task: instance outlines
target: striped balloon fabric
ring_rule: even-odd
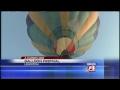
[[[72,12],[66,11],[44,11],[41,11],[37,12],[29,12],[26,19],[27,25],[27,30],[28,36],[29,36],[34,47],[42,54],[46,56],[56,56],[61,54],[64,49],[68,50],[72,57],[73,58],[79,57],[80,56],[84,54],[87,50],[91,48],[98,34],[98,30],[100,23],[99,17],[98,16],[98,12],[77,11],[70,11]]]

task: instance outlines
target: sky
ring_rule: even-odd
[[[1,47],[1,53],[2,51],[1,58],[4,59],[18,59],[22,57],[20,56],[39,56],[43,55],[39,53],[38,50],[35,49],[31,43],[31,41],[27,34],[26,15],[27,17],[28,12],[11,12],[7,11],[9,12],[2,12],[1,15],[1,40],[2,44]],[[83,56],[82,56],[78,58],[87,59],[104,59],[102,58],[111,59],[118,59],[119,57],[119,12],[117,12],[113,11],[109,12],[103,11],[105,12],[99,12],[100,21],[100,25],[99,29],[98,36],[93,45]]]

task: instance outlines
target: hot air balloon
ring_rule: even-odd
[[[46,56],[56,56],[61,55],[61,54],[64,50],[68,51],[72,58],[80,57],[81,56],[88,50],[92,47],[93,43],[98,35],[98,30],[100,23],[98,12],[78,11],[42,11],[32,12],[33,11],[29,12],[26,19],[27,25],[27,31],[28,35],[31,40],[31,42],[36,49],[42,54]]]

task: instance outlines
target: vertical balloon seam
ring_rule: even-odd
[[[55,43],[56,41],[56,39],[51,31],[50,29],[49,31],[49,28],[41,17],[39,13],[40,12],[30,12],[29,15],[30,17],[37,26],[49,37],[51,35],[50,39]]]
[[[74,12],[70,12],[70,15],[69,15],[69,22],[71,22],[72,20],[76,22],[80,13],[80,11],[74,11]],[[75,52],[76,45],[74,44],[73,48],[71,48],[71,50],[68,50],[72,52],[71,54],[74,54]],[[72,33],[69,34],[75,33],[74,28],[75,26],[73,25],[73,28],[68,31],[71,31]],[[71,44],[73,42],[73,39],[72,39]],[[73,38],[75,37],[75,34]],[[73,48],[74,48],[74,51],[73,51]],[[75,46],[75,48],[74,47]],[[69,26],[70,27],[70,26]],[[72,31],[71,31],[72,30]],[[70,45],[70,44],[69,45]],[[67,48],[67,47],[66,47]],[[73,52],[72,51],[73,51]]]
[[[68,31],[73,31],[71,32],[75,33],[74,29],[75,25],[74,25],[77,20],[79,15],[79,11],[72,11],[74,12],[69,12],[69,18],[68,27]]]
[[[94,40],[94,37],[92,33],[90,36],[90,38],[88,36],[86,40],[90,40],[90,41],[86,43],[84,42],[85,41],[81,42],[86,44],[82,46],[79,45],[79,49],[78,47],[77,51],[82,52],[82,51],[79,51],[79,50],[84,48],[85,50],[84,51],[86,50],[86,51],[92,47],[87,48],[88,45],[89,46],[91,44],[93,44]],[[94,33],[96,31],[95,27],[94,29]],[[98,23],[94,24],[94,25],[98,25],[96,24]],[[92,28],[91,30],[93,30]],[[89,39],[91,38],[91,40]],[[97,26],[96,27],[97,29]],[[92,46],[93,45],[91,45],[91,46]],[[86,48],[85,48],[85,47],[86,47]]]
[[[89,13],[91,12],[86,11],[82,11],[80,12],[79,13],[79,14],[77,18],[77,19],[79,23],[79,30],[76,30],[79,31],[89,16]],[[79,43],[80,43],[79,39],[78,39],[75,45],[76,50],[75,48],[76,51],[79,47]],[[74,38],[76,38],[75,36]],[[76,33],[77,33],[78,32],[76,32]]]
[[[85,16],[84,14],[87,14],[84,12],[80,12],[78,16],[79,19],[79,16],[82,20],[82,18],[80,17]],[[73,46],[72,45],[72,41],[71,43],[67,48],[67,50],[70,50]],[[83,20],[81,27],[79,28],[81,28],[84,23],[83,22],[84,22],[85,22],[89,15],[88,16],[89,12],[87,15],[87,16],[84,21]],[[73,39],[73,43],[75,38],[76,38],[76,34]],[[77,44],[75,43],[74,43],[75,45]],[[83,16],[81,16],[81,15],[82,15]],[[80,22],[79,21],[79,23],[80,23]],[[79,44],[79,43],[78,42],[78,44]]]
[[[57,22],[55,24],[56,26],[54,28],[53,33],[56,39],[57,40],[61,38],[62,38],[63,34],[62,36],[62,28],[60,16],[60,11],[58,14],[58,18],[56,14],[56,16],[57,18],[55,22]],[[53,21],[54,21],[54,20],[53,19]]]
[[[45,47],[45,46],[40,44],[40,43],[35,42],[33,38],[32,37],[32,35],[30,35],[31,37],[33,42],[40,45],[41,47]],[[32,29],[34,28],[35,29],[34,27],[32,28],[32,26],[36,25],[34,23],[31,27],[29,31],[29,35],[31,30],[32,32],[31,33],[34,31],[36,31]],[[41,31],[40,28],[39,31]],[[48,48],[47,45],[46,47]],[[51,50],[53,53],[52,49]],[[37,27],[38,26],[36,26],[36,27]],[[50,48],[49,47],[49,49],[50,49]]]
[[[28,13],[26,20],[27,28],[27,33],[30,39],[33,41],[31,36],[30,33],[30,29],[31,25],[33,25],[34,24],[32,20],[30,18]]]
[[[30,15],[30,17],[37,26],[49,37],[51,37],[50,38],[55,44],[56,40],[54,36],[52,32],[51,34],[51,30],[50,32],[49,28],[44,21],[40,16],[38,12],[32,12],[28,14]],[[33,16],[33,17],[32,18],[32,16]],[[44,26],[45,26],[45,27],[44,28]],[[51,35],[52,36],[50,36],[50,35]]]
[[[75,44],[76,42],[76,41],[82,37],[89,29],[96,21],[98,17],[98,13],[96,12],[90,12],[89,15],[89,17],[88,17],[83,25],[79,31],[76,35],[77,39],[74,40]]]
[[[63,37],[67,37],[68,28],[67,30],[68,26],[69,18],[69,12],[62,12],[64,11],[60,12],[61,23],[62,27],[62,33]],[[64,42],[65,46],[66,46],[66,40],[64,38],[64,40],[65,44]],[[57,51],[58,53],[58,48]]]
[[[95,23],[97,24],[97,28],[94,33],[95,33],[97,29],[97,32],[100,24],[100,20],[99,17],[98,17]],[[88,49],[89,49],[89,48],[88,47]]]
[[[65,44],[64,41],[66,41],[62,38],[58,40],[57,48],[57,52],[56,50],[57,54],[60,54],[61,49],[64,48]],[[62,47],[61,48],[61,46],[62,46]]]
[[[81,38],[82,39],[77,40],[80,42],[78,50],[80,47],[81,49],[80,44],[86,42],[86,40],[89,41],[88,40],[91,40],[90,39],[94,41],[93,33],[94,34],[95,33],[97,26],[97,20],[90,28]],[[88,45],[88,44],[90,42],[93,43],[90,41],[89,42],[85,44],[87,45],[84,46]],[[89,36],[88,37],[88,35],[89,35]],[[86,36],[87,36],[87,37],[86,38]],[[91,39],[91,38],[92,38],[93,39]]]
[[[79,29],[80,29],[88,17],[89,16],[89,12],[83,11],[79,12],[79,13],[77,17],[77,20],[79,24]],[[76,51],[79,47],[79,40],[78,40],[75,45],[75,49]],[[83,19],[83,17],[84,17],[84,18]],[[82,19],[82,20],[81,21],[81,19]],[[77,31],[78,31],[78,30],[77,29]],[[76,31],[76,33],[77,33],[77,32]],[[74,36],[74,38],[75,38],[75,37]],[[75,52],[74,51],[74,53],[75,53]]]
[[[94,41],[94,36],[91,36],[91,37],[85,40],[79,44],[79,48],[78,49],[89,45],[93,43]]]
[[[54,21],[51,13],[52,12],[39,12],[39,13],[41,17],[45,23],[49,28],[49,29],[52,33],[54,29],[54,25],[55,26],[53,22],[56,20],[54,18]]]
[[[54,35],[55,39],[57,40],[57,38],[56,35],[54,34],[54,31],[55,31],[55,24],[53,23],[54,21],[56,22],[56,19],[54,19],[55,18],[57,17],[57,15],[55,16],[53,15],[53,12],[42,12],[42,13],[39,13],[44,22],[43,20],[49,28],[49,29],[51,31],[52,34],[51,35],[49,35],[49,38],[51,38],[52,35]],[[49,40],[49,43],[48,44],[49,44],[48,46],[53,49],[53,50],[54,46],[57,41],[53,44],[52,40]],[[54,13],[55,15],[56,13]],[[53,20],[54,19],[54,20]]]
[[[43,46],[39,44],[39,48],[36,47],[33,43],[35,43],[31,36],[29,32],[30,32],[29,30],[28,35],[30,38],[32,43],[33,42],[32,45],[38,50],[39,50],[46,52],[48,51],[49,52],[46,48],[46,47]],[[36,44],[37,44],[37,43],[36,42]],[[43,50],[43,49],[44,49],[45,50]],[[51,49],[51,51],[52,51],[52,50]]]
[[[95,41],[98,36],[98,31],[100,24],[100,20],[98,16],[97,23],[97,27],[96,32],[93,34]]]
[[[64,11],[60,12],[61,22],[62,28],[62,32],[63,36],[67,36],[67,31],[69,19],[69,12],[68,11],[64,12],[62,12]]]
[[[90,12],[89,16],[79,31],[76,35],[76,36],[73,41],[74,41],[75,45],[76,43],[76,42],[80,37],[81,39],[82,34],[83,36],[85,32],[88,31],[89,28],[93,25],[97,18],[98,14],[99,13],[94,12]],[[71,43],[68,48],[69,49],[73,47]],[[86,26],[87,24],[87,28]],[[91,22],[92,22],[92,23],[91,24]],[[89,23],[89,24],[88,25],[88,23]],[[82,33],[81,34],[81,32],[82,32]],[[76,37],[77,37],[77,38],[76,39]]]

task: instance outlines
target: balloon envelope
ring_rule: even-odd
[[[69,11],[61,12],[62,11],[54,12],[41,11],[39,12],[29,12],[26,19],[27,25],[27,31],[29,38],[30,38],[33,45],[40,53],[46,56],[54,56],[59,55],[63,52],[62,51],[66,49],[71,55],[73,59],[82,55],[89,49],[92,47],[93,43],[98,35],[98,30],[100,23],[99,17],[98,16],[98,12],[85,12],[81,11],[67,12]]]

